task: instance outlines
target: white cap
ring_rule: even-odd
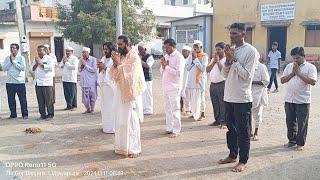
[[[86,47],[85,48],[84,46],[82,51],[84,51],[90,53],[90,48]]]
[[[187,45],[183,46],[182,50],[187,50],[191,52],[192,48],[189,46],[185,46]]]
[[[141,42],[137,45],[140,46],[143,48],[148,50],[149,48],[148,44],[144,42]]]
[[[47,48],[51,47],[47,44],[42,45]]]
[[[71,47],[69,46],[65,48],[67,49],[65,50],[71,51],[75,50]]]
[[[194,45],[198,45],[202,47],[203,45],[202,41],[198,40],[194,40]]]

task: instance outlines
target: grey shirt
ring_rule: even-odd
[[[234,103],[245,103],[252,102],[252,81],[254,76],[256,64],[258,63],[260,56],[256,48],[246,42],[245,44],[240,47],[235,48],[235,59],[238,60],[231,65],[226,64],[222,71],[223,74],[226,79],[225,84],[224,101]]]

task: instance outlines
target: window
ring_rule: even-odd
[[[320,25],[308,25],[307,27],[306,25],[305,42],[305,46],[308,47],[320,47]]]
[[[253,28],[248,28],[246,29],[246,33],[245,42],[246,42],[250,44],[252,44],[252,34]]]
[[[198,4],[203,4],[201,3],[202,1],[202,0],[198,0]]]
[[[0,49],[4,49],[3,39],[0,39]]]
[[[188,4],[188,0],[183,0],[183,4],[186,5]]]
[[[186,43],[187,41],[186,35],[186,31],[176,31],[176,34],[177,38],[176,36],[177,42],[178,43]]]
[[[177,30],[176,33],[176,37],[177,43],[193,43],[195,39],[196,41],[198,38],[198,30],[196,29],[192,29],[188,30]]]
[[[9,6],[10,11],[11,10],[15,9],[15,2],[9,2],[8,4]]]
[[[204,3],[204,4],[208,4],[212,2],[209,0],[205,0]]]
[[[171,5],[174,6],[175,6],[175,0],[171,0]]]

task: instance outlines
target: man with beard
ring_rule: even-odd
[[[117,38],[118,53],[113,52],[112,54],[113,66],[110,71],[112,79],[116,82],[115,101],[114,105],[115,107],[115,120],[116,124],[115,139],[115,153],[127,156],[131,158],[135,158],[139,156],[141,152],[140,129],[140,122],[143,122],[143,113],[142,98],[141,96],[146,89],[146,85],[145,81],[140,57],[136,51],[131,46],[131,42],[130,38],[124,35],[122,35]]]
[[[80,85],[82,88],[82,101],[86,108],[86,110],[83,114],[89,113],[93,113],[94,111],[95,104],[97,97],[97,65],[96,58],[91,56],[90,55],[90,48],[84,47],[83,50],[82,54],[83,56],[79,63],[80,79]]]
[[[183,77],[184,71],[184,58],[181,53],[180,54],[176,48],[176,42],[172,39],[168,39],[164,41],[164,46],[166,50],[167,54],[161,59],[161,66],[160,71],[162,75],[162,84],[165,100],[166,125],[166,134],[170,134],[169,138],[175,138],[180,134],[181,128],[181,123],[180,102],[181,94]]]
[[[105,133],[110,134],[114,134],[115,132],[114,110],[114,96],[115,86],[114,82],[111,78],[109,72],[113,65],[113,62],[111,58],[111,52],[115,50],[115,46],[110,42],[108,42],[103,44],[103,49],[105,56],[102,57],[102,59],[97,61],[97,66],[99,70],[98,79],[98,84],[101,90],[101,105],[102,127],[102,131]]]
[[[138,46],[139,55],[140,55],[145,79],[147,87],[147,90],[143,93],[142,97],[143,103],[143,109],[144,115],[152,115],[153,113],[153,96],[152,87],[153,79],[152,66],[154,62],[154,60],[151,54],[147,53],[147,46],[146,44],[141,42]]]
[[[233,47],[226,45],[225,49],[226,59],[225,66],[222,70],[223,74],[226,79],[225,84],[224,98],[226,111],[226,124],[228,129],[227,136],[227,144],[230,152],[228,157],[219,160],[218,164],[223,164],[235,162],[239,153],[239,163],[231,170],[234,172],[241,172],[246,168],[246,164],[249,158],[250,144],[251,117],[252,99],[252,94],[251,90],[253,77],[255,72],[255,67],[259,60],[260,56],[257,50],[251,45],[245,42],[246,29],[244,23],[233,23],[230,28],[230,37]]]
[[[59,65],[63,70],[63,74],[62,78],[63,84],[64,94],[67,105],[67,107],[63,110],[69,110],[74,111],[77,107],[77,77],[78,67],[79,61],[77,57],[73,55],[73,48],[71,47],[67,47],[66,50],[66,57],[65,55]]]

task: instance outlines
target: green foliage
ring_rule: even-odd
[[[71,6],[67,7],[60,4],[57,5],[58,13],[58,19],[57,26],[67,39],[88,46],[94,44],[101,44],[107,41],[115,42],[116,36],[116,21],[115,17],[117,0],[72,0]],[[135,0],[133,4],[124,0],[122,0],[123,33],[127,35],[132,39],[133,43],[137,43],[142,40],[150,38],[152,33],[152,29],[155,25],[155,17],[152,11],[146,9],[142,9],[143,5],[143,0]]]

